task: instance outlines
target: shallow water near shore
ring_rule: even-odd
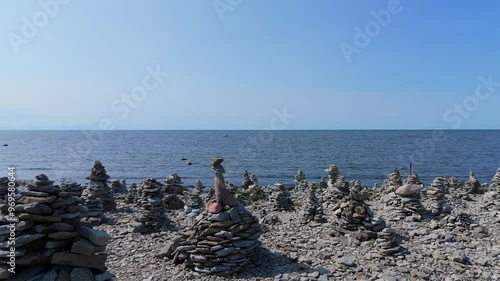
[[[126,179],[128,183],[139,182],[148,177],[162,179],[173,173],[179,173],[185,185],[193,185],[197,178],[207,185],[213,184],[213,175],[210,171],[210,159],[215,156],[225,157],[224,165],[227,172],[226,178],[239,186],[244,169],[256,174],[261,184],[271,184],[279,180],[291,184],[298,169],[302,169],[308,180],[318,182],[322,176],[328,176],[322,171],[330,164],[335,163],[348,180],[358,179],[370,187],[377,183],[381,184],[387,175],[395,168],[399,168],[403,176],[408,175],[410,162],[414,163],[414,170],[425,184],[430,184],[434,176],[457,176],[462,179],[467,179],[470,170],[474,170],[480,181],[489,183],[500,163],[500,130],[448,131],[347,131],[307,131],[90,131],[0,131],[0,145],[9,144],[0,148],[0,167],[5,170],[0,176],[6,176],[8,167],[15,166],[19,180],[32,180],[37,174],[44,173],[54,180],[66,177],[83,183],[95,160],[101,160],[112,178]]]

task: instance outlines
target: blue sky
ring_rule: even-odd
[[[179,1],[69,1],[44,0],[40,1],[0,1],[0,129],[267,129],[278,111],[285,111],[294,116],[279,129],[500,129],[500,16],[500,2],[491,0],[478,3],[471,1],[390,0],[362,1],[275,1],[253,0]],[[356,50],[347,59],[341,46]],[[160,78],[156,80],[149,73],[160,70]],[[123,100],[124,96],[133,97],[129,104]],[[358,44],[363,37],[369,41]],[[374,14],[382,15],[378,22]]]

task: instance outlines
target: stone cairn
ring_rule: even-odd
[[[318,188],[321,190],[326,190],[328,187],[328,185],[324,177],[321,177],[320,181],[318,185]]]
[[[137,185],[134,182],[129,188],[127,193],[126,200],[127,203],[135,203],[136,199],[138,195]]]
[[[330,180],[328,183],[329,188],[324,192],[323,197],[327,202],[332,202],[336,203],[337,202],[346,196],[348,196],[350,192],[349,185],[346,181],[344,176],[339,174],[337,178],[336,177],[336,181],[332,186]]]
[[[405,184],[421,185],[423,184],[419,179],[417,174],[410,174],[407,178]]]
[[[427,198],[430,200],[427,200],[426,209],[436,216],[440,216],[443,213],[448,213],[452,210],[446,205],[447,200],[445,195],[448,193],[447,186],[447,181],[446,177],[436,177],[432,183],[430,188],[426,192]]]
[[[105,168],[100,161],[95,161],[94,165],[91,170],[90,175],[85,179],[90,180],[89,185],[85,187],[81,196],[84,206],[88,208],[88,212],[84,216],[82,223],[93,226],[101,224],[104,218],[103,212],[114,210],[116,210],[116,205],[113,194],[110,187],[108,186],[106,181],[110,178],[107,174]]]
[[[203,200],[201,197],[201,193],[198,189],[194,189],[193,191],[185,195],[185,197],[186,203],[184,207],[186,212],[189,216],[194,217],[198,215],[204,207],[205,205]]]
[[[76,193],[76,196],[81,197],[83,190],[84,189],[82,185],[76,182],[69,179],[61,179],[61,182],[59,187],[60,191],[65,192],[69,192]]]
[[[106,259],[105,248],[111,237],[105,232],[85,227],[80,225],[80,211],[86,210],[80,203],[80,198],[71,192],[61,191],[53,186],[54,182],[49,180],[46,175],[41,174],[32,182],[26,185],[26,190],[22,190],[16,200],[15,215],[14,221],[16,225],[16,274],[7,271],[7,255],[9,247],[7,239],[9,235],[9,222],[5,219],[0,220],[0,280],[22,281],[29,280],[95,280],[96,276],[99,280],[106,280],[104,272]]]
[[[490,189],[493,190],[499,191],[500,193],[500,168],[499,168],[496,173],[492,180],[492,184],[490,185]]]
[[[250,178],[250,176],[247,170],[245,170],[243,174],[243,178],[241,186],[244,190],[248,189],[253,183]]]
[[[399,252],[401,248],[400,244],[397,240],[397,236],[396,231],[392,228],[384,228],[383,230],[377,233],[377,239],[375,240],[375,244],[378,248],[378,253],[382,256],[389,256]]]
[[[162,185],[153,178],[148,178],[141,183],[137,190],[136,204],[140,209],[139,214],[134,218],[135,222],[133,225],[135,232],[146,233],[159,232],[164,224],[166,224],[168,221],[165,215],[163,200]]]
[[[201,181],[202,180],[197,179],[194,186],[195,189],[201,191],[204,187],[204,186]]]
[[[110,185],[111,189],[114,194],[124,194],[126,190],[125,188],[122,184],[120,180],[116,179],[112,181]]]
[[[463,212],[458,213],[453,213],[446,216],[440,220],[438,226],[443,229],[445,229],[451,232],[463,232],[470,231],[474,232],[478,234],[484,234],[485,232],[484,228],[477,223],[473,221],[470,215]]]
[[[184,189],[182,185],[183,183],[181,178],[178,174],[174,173],[168,177],[164,180],[164,192],[168,194],[183,194]]]
[[[384,220],[378,217],[374,217],[373,213],[369,207],[364,201],[362,195],[352,189],[349,194],[343,198],[333,206],[333,214],[334,222],[331,234],[333,236],[342,236],[345,234],[349,234],[355,231],[365,232],[370,238],[375,236],[373,232],[379,231],[386,227]]]
[[[8,195],[8,190],[9,186],[8,185],[9,181],[7,177],[4,177],[0,178],[0,204],[3,203],[6,198],[7,193]]]
[[[293,211],[294,209],[293,201],[292,201],[290,192],[286,189],[285,185],[281,182],[277,182],[274,188],[275,190],[270,198],[271,204],[274,210],[279,211]]]
[[[256,174],[252,173],[250,177],[252,183],[253,183],[250,187],[250,188],[257,187],[259,186],[259,182],[257,177]]]
[[[328,183],[327,183],[330,188],[334,187],[340,173],[337,166],[335,164],[331,164],[328,168],[323,171],[328,174],[328,179],[329,177]]]
[[[207,209],[200,215],[197,223],[189,230],[182,232],[180,237],[167,247],[167,251],[160,255],[172,257],[175,262],[184,262],[186,267],[200,273],[228,276],[257,266],[261,264],[261,244],[258,240],[262,232],[261,227],[257,219],[237,201],[230,191],[225,188],[223,173],[224,169],[221,164],[223,158],[213,158],[212,163],[212,169],[215,173],[215,198],[209,202]]]
[[[317,197],[314,189],[310,189],[308,199],[302,215],[303,217],[303,223],[306,224],[310,222],[322,223],[325,222],[324,214],[322,205],[319,201]]]
[[[421,201],[420,190],[424,187],[421,185],[408,184],[399,187],[393,192],[391,192],[382,197],[382,202],[386,205],[386,209],[393,215],[389,220],[398,221],[407,217],[411,217],[415,221],[420,221],[422,217],[426,212],[422,206]]]
[[[458,178],[459,177],[453,176],[449,178],[448,185],[451,190],[452,189],[456,190],[459,189],[463,189],[465,183]]]
[[[296,190],[297,189],[306,189],[307,187],[307,181],[305,176],[302,170],[299,169],[296,175],[294,181]]]
[[[184,208],[185,204],[179,197],[177,194],[168,194],[170,195],[166,195],[163,200],[165,208],[169,209],[170,210],[179,210]]]
[[[470,194],[478,194],[482,193],[482,187],[480,182],[475,175],[473,171],[470,171],[469,180],[465,183],[464,187],[466,191]]]
[[[403,182],[400,173],[398,169],[394,169],[393,171],[384,182],[383,186],[382,187],[384,193],[389,193],[393,192],[398,188],[403,185]]]

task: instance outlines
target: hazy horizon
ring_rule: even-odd
[[[500,73],[498,67],[500,63],[500,3],[491,0],[482,2],[456,1],[452,3],[403,0],[349,1],[290,2],[286,1],[211,1],[194,4],[180,1],[150,1],[146,2],[43,0],[0,2],[0,61],[4,67],[0,68],[0,129],[49,130],[104,130],[108,129],[141,130],[305,130],[500,129]]]

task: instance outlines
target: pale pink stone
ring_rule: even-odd
[[[406,195],[411,195],[416,193],[420,191],[423,187],[422,185],[408,184],[406,185],[404,185],[398,188],[395,192],[397,194],[405,196]]]
[[[217,202],[213,202],[213,201],[208,203],[208,212],[213,214],[220,213],[222,210],[222,206]]]

